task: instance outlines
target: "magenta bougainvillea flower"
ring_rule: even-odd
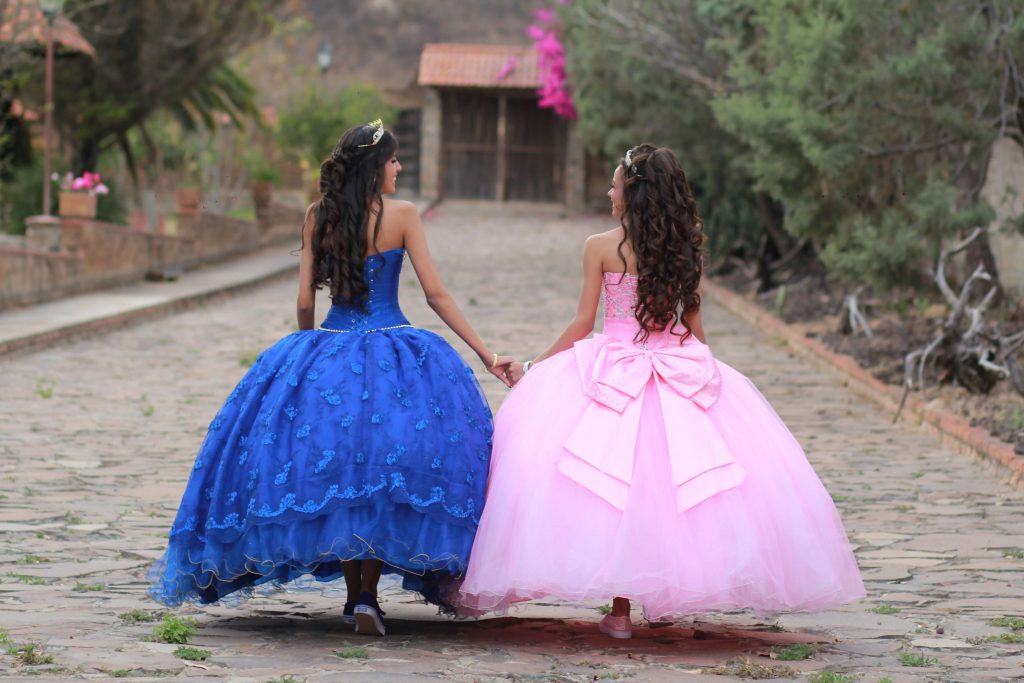
[[[527,34],[533,41],[538,54],[538,65],[542,82],[538,92],[539,97],[538,106],[553,109],[557,115],[572,120],[578,117],[565,68],[565,51],[558,34],[559,26],[554,10],[549,8],[540,8],[534,11],[535,23],[527,29]],[[559,4],[568,5],[571,0],[558,0]]]

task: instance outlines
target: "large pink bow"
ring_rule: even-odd
[[[720,492],[741,484],[746,475],[705,412],[717,399],[721,389],[721,377],[716,363],[708,347],[695,341],[651,349],[601,335],[574,345],[585,393],[592,399],[564,445],[568,453],[558,462],[560,471],[605,499],[620,510],[625,508],[631,482],[646,385],[653,379],[660,401],[678,512],[682,512]]]

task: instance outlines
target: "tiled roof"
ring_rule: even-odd
[[[508,88],[538,88],[541,84],[538,72],[536,49],[526,46],[438,43],[425,45],[421,57],[418,84],[429,86]]]
[[[36,44],[45,45],[45,31],[46,21],[40,7],[38,0],[7,0],[6,3],[0,3],[3,12],[0,18],[0,43]],[[76,26],[62,14],[55,19],[53,29],[55,42],[69,49],[95,57],[95,51],[91,44],[83,37]]]

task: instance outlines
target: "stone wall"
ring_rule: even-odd
[[[303,213],[300,209],[273,205],[259,223],[202,212],[190,217],[181,216],[178,235],[156,234],[122,225],[79,219],[64,219],[60,225],[60,251],[0,246],[0,309],[37,303],[91,290],[138,281],[150,273],[164,275],[252,252],[270,244],[294,241],[298,249]]]

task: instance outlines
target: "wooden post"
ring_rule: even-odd
[[[52,152],[54,93],[54,47],[52,19],[47,16],[45,59],[45,73],[44,96],[45,100],[44,131],[44,191],[42,215],[50,215],[52,210],[52,182],[51,178],[52,168]]]
[[[505,199],[507,181],[508,163],[507,122],[507,95],[503,94],[499,95],[498,108],[497,135],[497,167],[496,200],[502,203]]]

